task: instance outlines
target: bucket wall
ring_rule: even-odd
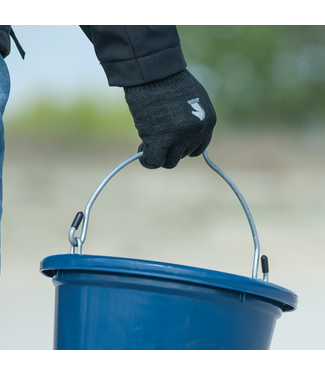
[[[216,350],[269,349],[277,319],[282,315],[282,305],[273,300],[238,291],[186,282],[162,279],[146,276],[108,273],[102,272],[81,272],[77,270],[59,270],[53,278],[56,292],[54,349],[124,350],[154,350]]]

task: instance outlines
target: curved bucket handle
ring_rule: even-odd
[[[77,253],[81,254],[83,244],[86,238],[89,219],[90,211],[96,199],[102,190],[111,178],[127,165],[140,158],[143,154],[143,152],[139,152],[125,160],[117,166],[106,176],[93,193],[86,206],[84,213],[78,212],[72,224],[69,234],[69,240],[71,244],[71,253],[75,253],[75,247],[77,247]],[[202,155],[209,166],[224,179],[235,193],[241,204],[247,217],[253,237],[254,245],[254,255],[252,273],[252,278],[257,279],[260,249],[258,235],[252,215],[244,198],[239,190],[231,179],[217,166],[212,162],[208,155],[207,148]],[[74,237],[75,232],[78,228],[83,219],[83,223],[80,237]],[[264,273],[264,280],[267,281],[267,278]]]

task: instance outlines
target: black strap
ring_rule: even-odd
[[[10,35],[14,41],[19,52],[22,58],[23,60],[25,56],[25,52],[22,48],[12,28],[11,27],[10,34]]]

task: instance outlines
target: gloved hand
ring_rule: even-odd
[[[141,164],[146,168],[153,169],[161,167],[168,168],[174,168],[182,158],[189,156],[199,156],[207,147],[212,137],[213,129],[216,123],[216,114],[207,92],[187,69],[182,72],[162,80],[138,86],[124,88],[126,100],[142,142],[138,151],[143,151],[143,155],[140,159]]]

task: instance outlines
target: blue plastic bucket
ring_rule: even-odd
[[[257,236],[252,219],[247,212],[248,208],[243,206],[250,222],[255,244],[255,251],[252,278],[199,268],[142,260],[81,254],[81,247],[84,241],[91,206],[101,190],[115,173],[136,158],[129,159],[112,171],[97,189],[86,207],[83,228],[81,237],[73,237],[79,223],[74,222],[69,236],[71,244],[71,254],[61,254],[48,256],[42,260],[40,270],[46,276],[51,277],[56,290],[54,349],[89,349],[93,350],[112,349],[144,349],[177,350],[200,349],[206,350],[227,349],[269,349],[277,319],[285,312],[295,310],[297,306],[297,296],[289,290],[268,282],[265,272],[263,280],[257,279],[256,252],[259,253]],[[238,191],[232,186],[238,197]]]
[[[54,348],[59,349],[222,349],[269,349],[276,322],[283,312],[295,310],[298,297],[290,291],[270,283],[250,278],[216,271],[163,263],[112,257],[73,254],[51,255],[44,259],[41,265],[42,273],[52,278],[56,288]]]

